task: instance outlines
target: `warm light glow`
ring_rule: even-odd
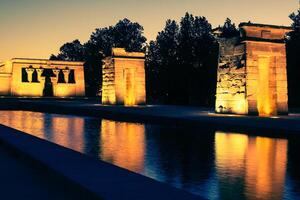
[[[136,105],[136,101],[135,100],[136,96],[135,91],[135,70],[133,69],[126,69],[124,70],[125,82],[125,86],[126,90],[125,99],[124,101],[126,106],[132,106]]]
[[[241,34],[246,37],[238,37],[230,39],[218,38],[220,49],[217,83],[215,111],[219,113],[250,114],[256,114],[260,116],[275,116],[278,114],[288,114],[288,101],[286,59],[286,46],[284,42],[286,34],[293,30],[291,27],[285,27],[281,26],[246,23],[240,23]],[[276,40],[282,42],[274,42]],[[240,40],[244,41],[241,44]]]
[[[60,145],[68,147],[80,152],[84,152],[84,118],[78,117],[68,117],[58,116],[47,118],[44,113],[33,112],[19,111],[1,111],[1,124],[5,125],[30,134],[40,138],[44,138]],[[46,127],[47,122],[51,124],[51,130],[47,129]],[[50,119],[52,121],[46,121]],[[54,134],[50,132],[56,132]]]
[[[229,173],[229,172],[234,176],[238,176],[242,175],[242,170],[244,163],[245,156],[248,143],[248,137],[247,135],[239,134],[229,134],[221,132],[216,132],[215,137],[215,142],[216,162],[216,166],[222,170],[217,172],[222,173]]]
[[[274,115],[276,114],[275,101],[276,99],[270,94],[272,94],[270,90],[275,89],[270,87],[270,68],[271,66],[270,57],[261,57],[261,55],[258,59],[258,68],[259,72],[257,93],[257,103],[258,111],[260,116],[267,116]]]
[[[288,144],[287,140],[283,139],[274,139],[258,137],[255,139],[251,139],[249,146],[247,150],[246,171],[246,182],[248,190],[248,194],[250,194],[258,199],[270,199],[270,193],[277,197],[283,197],[286,168],[287,160],[287,148]]]
[[[107,105],[107,104],[114,105],[116,104],[128,106],[134,106],[144,104],[146,103],[145,72],[145,54],[138,52],[126,52],[124,48],[112,48],[112,57],[108,57],[103,60],[103,64],[102,68],[103,72],[102,91],[102,104]]]
[[[102,120],[101,125],[101,144],[102,150],[101,155],[101,159],[108,161],[118,166],[137,172],[142,172],[144,168],[145,146],[145,129],[144,125],[138,124],[111,121],[109,120]]]
[[[284,190],[285,176],[287,161],[287,155],[288,141],[284,139],[276,139],[260,137],[250,137],[246,135],[232,133],[216,132],[215,139],[216,165],[220,180],[220,184],[241,184],[236,181],[239,180],[245,182],[246,193],[247,199],[272,199],[272,195],[275,197],[283,197]]]
[[[218,100],[216,106],[216,112],[219,113],[229,113],[242,114],[246,114],[247,112],[247,106],[245,98],[242,98],[238,100],[232,101],[222,100],[222,96],[220,95],[218,96],[217,94],[217,98]],[[217,106],[218,105],[220,106]]]
[[[85,96],[85,86],[84,77],[83,62],[55,61],[39,59],[13,59],[0,68],[0,95],[10,96],[33,97],[40,97],[44,96],[44,93],[46,77],[41,75],[45,69],[52,70],[56,77],[51,77],[50,81],[52,84],[52,90],[51,94],[56,97],[64,97]],[[59,70],[65,70],[66,66],[74,71],[74,75],[76,79],[74,83],[69,83],[68,73],[64,72],[64,80],[68,81],[65,83],[58,83],[58,74]],[[36,70],[37,78],[36,82],[33,82],[33,74]],[[23,81],[22,79],[23,73],[25,73],[28,81]],[[26,71],[22,72],[23,68]]]

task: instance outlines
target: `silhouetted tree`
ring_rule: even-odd
[[[175,104],[208,105],[211,100],[209,100],[210,97],[214,98],[214,94],[208,94],[208,90],[215,91],[215,80],[210,80],[216,69],[212,61],[217,59],[217,57],[212,58],[215,49],[216,43],[211,33],[211,26],[208,22],[205,17],[195,17],[187,12],[178,25],[175,21],[167,20],[164,30],[159,33],[155,41],[150,43],[147,62],[147,71],[152,73],[154,77],[158,77],[160,78],[154,81],[149,81],[151,86],[147,87],[155,91],[160,91],[155,94],[163,95],[164,103]],[[210,88],[212,83],[214,88]]]
[[[297,13],[293,13],[289,16],[292,21],[293,21],[292,26],[293,30],[298,33],[300,32],[300,10],[298,10]]]
[[[239,36],[239,32],[234,23],[232,23],[231,19],[227,18],[225,21],[224,26],[223,24],[222,30],[221,37],[229,38]]]
[[[291,107],[299,107],[300,105],[300,92],[299,87],[300,67],[300,61],[299,52],[298,54],[300,47],[300,10],[298,10],[297,13],[292,13],[289,18],[293,21],[292,25],[293,31],[288,34],[287,43],[287,63],[288,81],[288,85],[289,105]]]
[[[179,34],[178,49],[179,61],[181,65],[181,69],[184,76],[185,82],[182,83],[181,90],[186,92],[185,96],[187,97],[183,102],[184,104],[199,105],[208,105],[209,100],[208,99],[210,95],[208,94],[209,90],[214,91],[215,83],[213,88],[210,88],[210,81],[215,82],[215,80],[210,80],[209,69],[213,69],[214,67],[210,62],[211,55],[213,51],[215,44],[214,38],[211,33],[211,24],[207,21],[205,17],[194,17],[193,15],[186,13],[186,15],[182,18],[180,23],[181,25]]]
[[[172,20],[167,20],[164,30],[158,33],[156,40],[157,47],[158,53],[158,58],[157,60],[159,65],[160,75],[160,79],[158,87],[163,96],[162,96],[166,103],[174,103],[174,100],[178,100],[177,96],[178,91],[176,89],[180,81],[180,77],[178,77],[179,73],[178,68],[178,54],[177,50],[178,42],[177,40],[179,32],[179,28],[176,22]]]
[[[99,28],[95,30],[92,34],[89,42],[95,45],[104,56],[110,56],[112,47],[120,47],[124,48],[128,51],[145,51],[146,39],[143,35],[144,30],[142,26],[137,23],[134,23],[129,20],[125,18],[125,19],[121,20],[114,26],[103,28]]]
[[[80,42],[79,40],[75,40],[69,43],[66,43],[60,48],[60,52],[57,56],[53,55],[51,55],[50,59],[55,60],[59,60],[76,61],[83,61],[84,59],[84,47]]]

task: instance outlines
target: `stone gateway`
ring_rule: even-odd
[[[57,61],[38,59],[32,59],[16,58],[4,63],[0,63],[0,95],[5,96],[30,97],[68,97],[85,96],[85,90],[84,73],[83,62]]]
[[[122,48],[112,48],[112,56],[104,59],[103,70],[102,93],[102,104],[116,105],[124,105],[128,106],[141,105],[146,103],[145,78],[145,54],[137,52],[127,52]]]
[[[215,109],[217,113],[251,114],[263,116],[271,116],[288,113],[287,69],[286,68],[286,56],[285,35],[292,30],[290,27],[247,23],[240,23],[240,28],[241,36],[233,38],[218,38],[220,46],[219,61],[217,80],[217,89]]]

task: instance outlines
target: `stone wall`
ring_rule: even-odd
[[[249,112],[254,114],[261,113],[261,115],[272,115],[283,114],[288,112],[288,100],[287,81],[286,62],[286,58],[285,43],[277,43],[261,42],[249,41],[246,43],[247,47],[247,96],[249,108]]]
[[[112,58],[110,57],[103,60],[102,73],[103,78],[102,83],[102,104],[114,104],[116,103],[115,86],[115,70]]]
[[[216,101],[216,112],[220,113],[253,114],[263,116],[271,116],[279,114],[284,114],[288,113],[288,98],[287,83],[286,60],[286,51],[284,39],[286,34],[291,30],[289,27],[246,23],[240,24],[241,36],[229,39],[222,38],[218,38],[220,46],[218,73]]]
[[[45,81],[46,77],[42,74],[46,70],[50,70],[53,72],[53,76],[49,77],[52,84],[52,90],[53,96],[58,97],[66,97],[85,96],[85,90],[84,73],[83,62],[56,61],[40,59],[13,59],[7,62],[0,65],[0,86],[0,95],[9,96],[19,96],[36,97],[40,97],[44,96]],[[75,82],[69,82],[69,74],[71,70],[74,71],[74,76]],[[58,82],[58,75],[60,71],[63,75],[65,82],[61,83]],[[24,81],[22,77],[24,72],[21,71],[25,69],[28,81]],[[36,73],[37,80],[33,81],[33,73]]]
[[[246,83],[245,48],[245,44],[240,43],[240,37],[228,39],[219,39],[220,51],[218,71],[217,82],[216,107],[216,112],[225,113],[230,113],[247,114],[247,110],[246,91]]]
[[[113,51],[112,57],[104,59],[103,72],[102,98],[102,104],[112,104],[127,105],[129,106],[145,104],[146,102],[145,79],[145,54],[136,52],[126,52],[125,49],[119,48],[114,48]]]

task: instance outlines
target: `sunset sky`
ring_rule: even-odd
[[[139,22],[145,28],[145,36],[150,40],[155,38],[158,31],[162,30],[167,18],[179,20],[184,14],[187,11],[195,15],[205,16],[214,27],[223,23],[226,17],[230,17],[233,21],[237,23],[250,20],[251,22],[284,25],[292,24],[288,17],[290,13],[295,12],[298,8],[298,0],[0,0],[0,61],[6,60],[15,57],[40,58],[49,58],[50,54],[58,52],[60,46],[66,42],[78,39],[83,43],[87,41],[91,33],[95,28],[113,25],[120,19],[129,18],[130,20]]]

